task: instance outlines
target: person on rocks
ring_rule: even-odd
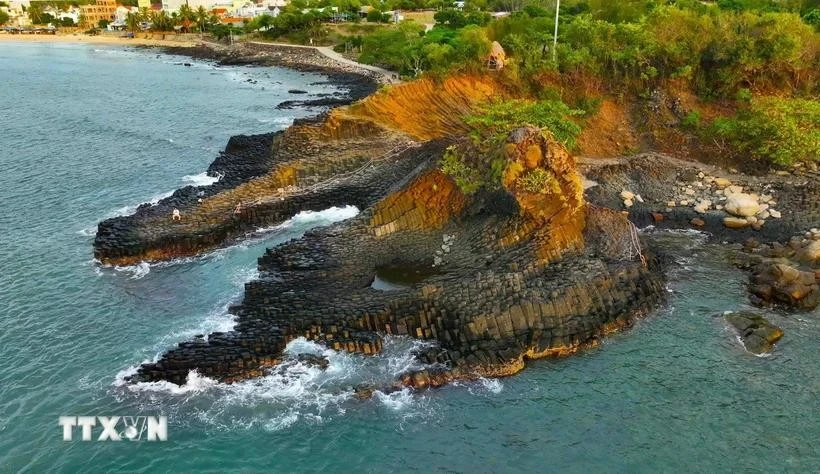
[[[237,215],[241,214],[242,208],[242,203],[241,201],[237,203],[234,210],[234,214]]]
[[[172,212],[172,220],[181,220],[181,215],[179,209],[175,208],[174,208]]]

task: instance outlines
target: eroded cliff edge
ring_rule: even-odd
[[[252,230],[284,221],[300,211],[354,204],[362,211],[357,217],[268,250],[259,260],[260,279],[247,284],[243,302],[231,310],[238,320],[234,330],[184,342],[138,370],[131,381],[167,380],[182,385],[191,371],[226,382],[262,375],[282,361],[284,347],[298,336],[321,342],[332,348],[369,354],[380,352],[384,335],[398,334],[436,342],[416,357],[429,368],[404,374],[397,383],[417,387],[441,385],[455,379],[508,375],[522,369],[527,359],[565,355],[596,343],[601,336],[628,325],[663,300],[663,276],[659,260],[644,245],[631,222],[689,228],[695,211],[681,207],[667,209],[670,190],[702,172],[703,166],[653,154],[586,165],[586,175],[600,183],[585,194],[575,160],[545,131],[526,126],[516,130],[490,152],[503,158],[497,184],[467,193],[442,171],[440,161],[448,149],[461,147],[469,128],[462,119],[487,100],[507,95],[503,87],[489,77],[456,76],[437,82],[425,79],[393,87],[318,118],[298,122],[253,152],[266,158],[254,177],[200,195],[192,188],[177,203],[183,219],[172,221],[169,209],[143,208],[133,217],[101,223],[94,253],[104,263],[123,264],[197,254],[229,243]],[[778,198],[807,210],[785,213],[781,225],[771,225],[761,234],[776,239],[817,220],[815,181],[791,192],[784,177]],[[702,215],[708,229],[737,242],[753,230],[729,233],[720,214]],[[412,278],[387,292],[372,288],[375,279],[386,272],[409,274]],[[620,194],[628,188],[647,197],[636,206],[623,210]],[[242,142],[232,147],[234,156],[241,156]],[[536,171],[540,180],[525,179]]]
[[[573,158],[544,131],[526,126],[513,132],[500,150],[507,164],[502,187],[466,195],[437,166],[443,148],[438,141],[429,142],[404,159],[415,167],[381,199],[352,219],[269,250],[259,259],[260,279],[247,284],[243,303],[232,310],[238,317],[235,330],[180,344],[155,363],[143,365],[132,380],[184,382],[191,371],[226,382],[262,375],[281,361],[284,348],[292,340],[301,336],[339,350],[375,354],[381,350],[383,335],[398,334],[437,342],[417,357],[433,367],[405,374],[397,383],[418,387],[441,385],[455,379],[510,375],[522,369],[527,359],[570,354],[583,347],[596,344],[600,337],[630,324],[661,301],[664,291],[657,261],[641,248],[632,224],[618,212],[586,205]],[[537,191],[523,189],[517,176],[539,168],[554,177],[555,183]],[[371,286],[381,272],[394,270],[412,274],[406,284],[386,292]]]

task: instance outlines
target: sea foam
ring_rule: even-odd
[[[182,177],[182,181],[195,186],[208,186],[214,184],[220,180],[222,176],[213,177],[208,175],[206,171],[198,174],[192,175],[186,175]]]

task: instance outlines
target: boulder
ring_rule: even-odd
[[[762,316],[751,312],[734,312],[725,315],[726,321],[737,330],[739,337],[743,344],[745,349],[753,354],[760,355],[771,352],[775,343],[781,339],[783,335],[783,331],[778,327],[772,324]]]
[[[742,229],[748,227],[750,223],[746,219],[737,217],[726,217],[723,221],[725,227],[733,229]]]
[[[731,185],[731,181],[725,178],[721,178],[719,177],[714,179],[714,184],[720,189],[726,188],[727,187]]]
[[[742,193],[735,193],[728,196],[724,207],[727,212],[733,215],[741,217],[746,217],[753,216],[759,212],[760,212],[760,206],[756,199],[750,195]]]
[[[751,278],[751,291],[754,297],[752,302],[759,303],[779,303],[797,309],[811,311],[820,304],[820,285],[817,280],[815,272],[806,272],[783,263],[764,263],[756,267]]]
[[[800,260],[809,264],[816,265],[820,264],[820,240],[812,240],[803,248],[799,254]]]

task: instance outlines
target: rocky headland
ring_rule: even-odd
[[[816,171],[807,170],[756,177],[656,154],[577,162],[548,132],[523,124],[491,151],[503,163],[498,184],[468,193],[440,168],[441,156],[460,145],[469,128],[463,119],[480,104],[508,93],[491,77],[462,75],[437,81],[422,79],[381,90],[360,101],[309,120],[301,120],[283,132],[252,137],[234,137],[208,173],[224,177],[211,187],[182,189],[155,206],[141,206],[134,215],[101,222],[94,244],[95,255],[102,263],[120,265],[194,255],[227,245],[257,228],[275,225],[302,211],[354,204],[362,211],[356,217],[270,249],[259,260],[260,278],[247,284],[242,302],[230,310],[237,318],[235,329],[180,343],[155,362],[142,365],[131,381],[185,382],[191,370],[226,383],[263,375],[282,361],[286,344],[300,336],[338,350],[378,354],[385,335],[401,335],[435,342],[415,355],[428,368],[402,374],[395,386],[430,387],[461,379],[515,374],[531,359],[568,355],[596,344],[606,334],[626,327],[661,303],[664,297],[664,257],[642,239],[636,227],[695,228],[727,243],[778,242],[820,225],[820,189]],[[796,300],[816,300],[817,258],[802,266],[799,281],[810,290]],[[758,302],[793,305],[773,289]],[[265,64],[258,54],[239,51],[236,62]],[[535,188],[525,178],[537,175],[543,184]],[[172,208],[180,210],[180,219],[172,220]],[[815,247],[804,242],[802,256]]]

